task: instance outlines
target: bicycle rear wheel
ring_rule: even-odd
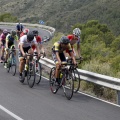
[[[80,75],[77,69],[73,69],[75,70],[72,70],[72,72],[74,83],[74,93],[77,93],[78,92],[80,88],[80,84],[81,80],[80,79]]]
[[[34,85],[36,76],[35,71],[35,64],[33,63],[29,63],[27,74],[27,81],[30,88],[32,88]]]
[[[66,71],[66,73],[63,73],[62,84],[62,88],[63,86],[64,93],[67,99],[70,100],[72,98],[74,90],[74,84],[73,77],[70,71]],[[69,79],[68,80],[68,78],[69,78]]]
[[[59,88],[60,87],[56,86],[56,82],[55,73],[55,69],[57,68],[53,67],[50,72],[49,83],[51,91],[53,94],[56,94]]]
[[[41,63],[37,62],[37,66],[35,71],[36,77],[35,83],[38,84],[41,82],[42,70]]]

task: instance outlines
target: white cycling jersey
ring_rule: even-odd
[[[31,46],[33,44],[37,44],[36,38],[34,37],[33,41],[29,42],[27,40],[27,35],[24,35],[21,37],[20,38],[19,46],[21,44],[23,44],[24,49],[25,48]]]

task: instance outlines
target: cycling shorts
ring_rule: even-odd
[[[58,54],[60,55],[59,56],[62,63],[66,63],[66,58],[63,52]],[[55,52],[52,52],[52,57],[56,65],[58,62]]]
[[[29,46],[24,48],[23,46],[23,49],[25,53],[29,53],[28,52],[31,47]],[[20,49],[19,50],[18,57],[23,57],[23,55]]]

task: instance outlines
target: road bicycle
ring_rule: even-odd
[[[13,47],[9,49],[9,53],[8,57],[9,55],[7,62],[7,72],[8,72],[12,71],[11,72],[14,77],[16,73],[17,64],[16,63],[16,57],[15,53],[16,55],[16,50],[14,46]]]
[[[74,93],[77,93],[79,91],[80,87],[80,81],[81,83],[80,75],[77,69],[78,66],[73,65],[72,63],[73,63],[71,58],[69,58],[68,60],[67,58],[67,63],[71,64],[70,65],[69,68],[69,70],[72,74],[74,82]],[[80,64],[82,60],[82,58],[76,58],[76,62],[77,60],[79,65]]]
[[[67,66],[67,65],[71,65],[67,63],[68,64],[62,64],[62,66],[60,68],[59,76],[60,84],[58,85],[56,85],[57,81],[56,83],[55,73],[56,67],[53,67],[50,72],[50,76],[49,81],[51,92],[54,94],[56,94],[60,87],[61,88],[62,86],[65,95],[68,100],[70,100],[72,98],[74,89],[74,85],[73,76],[69,70]]]
[[[32,57],[37,56],[39,55],[35,54],[33,55],[27,54],[26,54],[26,57],[23,59],[25,60],[24,69],[22,73],[22,80],[19,81],[22,83],[24,83],[25,79],[26,76],[27,78],[27,82],[29,87],[32,88],[34,85],[36,77],[36,62],[35,62],[33,58],[32,60]],[[26,69],[26,63],[27,55],[28,56],[29,56],[28,66]]]

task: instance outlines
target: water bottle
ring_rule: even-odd
[[[60,78],[64,77],[63,76],[62,72],[61,74],[60,72]]]

